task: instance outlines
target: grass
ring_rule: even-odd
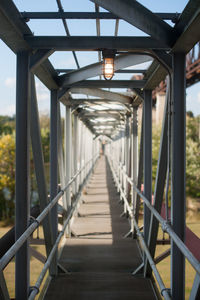
[[[11,298],[15,297],[14,287],[15,275],[15,265],[13,259],[4,270],[4,274],[7,284],[9,292]],[[170,255],[157,265],[157,267],[164,282],[166,287],[170,289]],[[31,257],[30,265],[31,269],[30,280],[30,285],[33,286],[36,282],[39,275],[43,267],[43,264],[35,258]],[[191,290],[195,274],[194,270],[186,260],[186,300],[189,299],[190,291]],[[187,225],[200,239],[200,219],[195,219],[189,218],[187,224]],[[170,247],[170,245],[158,245],[156,251],[156,257],[162,253]],[[6,226],[2,223],[0,223],[0,237],[4,235],[12,226]],[[44,255],[45,255],[45,249],[44,245],[32,245],[33,248]],[[40,238],[43,238],[43,230],[40,226],[39,233]],[[159,238],[162,238],[162,232],[160,228],[159,233]],[[34,238],[36,238],[36,231],[34,234]],[[43,288],[41,287],[40,291]],[[44,279],[43,285],[45,281]]]
[[[15,298],[15,292],[14,288],[15,284],[14,285],[15,279],[15,264],[14,259],[13,259],[4,270],[4,274],[6,281],[10,297],[11,298]],[[31,269],[30,276],[30,286],[34,286],[41,271],[42,271],[43,265],[42,263],[33,257],[31,257],[30,264],[30,271]],[[43,245],[32,245],[33,248],[45,256],[45,246]],[[6,226],[5,227],[3,223],[1,223],[0,232],[0,237],[1,237],[12,227],[10,226]],[[40,238],[43,238],[43,231],[41,226],[39,229],[39,234]],[[36,238],[36,232],[34,232],[33,237]],[[38,295],[37,297],[34,299],[38,299]],[[41,287],[40,291],[43,288]],[[45,281],[44,279],[43,284]]]
[[[158,264],[157,265],[158,271],[159,271],[164,283],[167,288],[170,288],[170,256],[166,258]],[[193,283],[196,272],[195,271],[188,261],[186,259],[186,268],[185,275],[186,273],[185,284],[185,300],[189,299],[190,293]],[[191,221],[188,227],[193,231],[200,237],[200,222],[195,222],[194,220],[193,224]],[[156,251],[156,257],[165,251],[170,248],[170,245],[158,245]],[[159,233],[160,239],[162,235],[161,229],[160,228]]]

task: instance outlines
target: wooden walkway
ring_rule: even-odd
[[[70,274],[59,274],[57,278],[52,279],[45,297],[46,300],[85,299],[133,300],[146,300],[157,299],[155,295],[151,281],[147,279],[132,276],[131,272],[140,265],[141,259],[138,247],[137,242],[129,238],[122,238],[130,229],[126,218],[119,218],[122,211],[122,207],[119,203],[119,197],[113,182],[111,173],[105,157],[101,157],[90,180],[87,190],[87,194],[82,196],[84,201],[79,208],[79,216],[75,218],[72,227],[77,237],[68,239],[64,247],[60,260],[60,264],[70,272]]]

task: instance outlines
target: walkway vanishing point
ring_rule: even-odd
[[[68,239],[64,247],[59,263],[71,273],[61,274],[52,280],[45,296],[44,300],[83,299],[121,299],[126,300],[133,299],[148,300],[157,299],[150,279],[139,277],[141,276],[134,277],[131,272],[138,267],[142,261],[138,246],[137,241],[130,238],[124,238],[124,235],[129,231],[130,227],[126,218],[119,215],[123,212],[123,207],[119,202],[119,196],[113,182],[110,169],[105,157],[101,157],[98,162],[87,188],[87,192],[83,197],[83,202],[79,209],[79,216],[75,218],[72,227],[73,232],[76,234],[75,238]]]

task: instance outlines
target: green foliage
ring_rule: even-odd
[[[157,169],[157,165],[159,154],[160,142],[161,126],[159,126],[153,125],[152,130],[152,182],[153,192],[154,190],[155,182]]]
[[[14,214],[14,206],[15,184],[15,138],[13,134],[11,135],[2,135],[0,138],[0,218],[2,219],[11,218]]]
[[[195,117],[190,112],[187,113],[186,134],[186,191],[187,195],[195,198],[200,197],[200,188],[199,184],[200,180],[200,126],[200,117]],[[159,154],[160,140],[161,130],[161,126],[157,126],[153,125],[152,142],[152,173],[153,187],[154,189],[157,167],[157,163]]]
[[[6,134],[12,134],[13,130],[14,132],[15,124],[15,117],[4,116],[0,116],[0,135],[4,134],[8,135]]]
[[[191,117],[187,117],[186,138],[187,143],[186,144],[186,191],[189,196],[196,197],[200,197],[200,188],[199,184],[200,180],[200,142],[199,138],[200,124],[200,118],[198,117],[195,118]]]

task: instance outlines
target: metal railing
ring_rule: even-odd
[[[137,193],[151,212],[161,225],[162,231],[169,234],[169,235],[179,249],[185,257],[193,267],[200,276],[200,264],[199,262],[188,248],[184,243],[178,236],[174,231],[169,223],[164,219],[162,217],[153,206],[151,203],[144,195],[136,186],[131,178],[126,174],[125,169],[121,163],[119,164],[115,163],[111,156],[107,155],[108,160],[113,176],[114,180],[116,184],[121,197],[124,201],[125,210],[127,211],[130,218],[133,223],[138,236],[143,248],[143,250],[149,262],[151,268],[154,274],[160,289],[161,295],[166,299],[171,299],[170,290],[167,288],[165,286],[152,256],[151,255],[142,233],[136,221],[134,210],[134,206],[133,208],[128,201],[126,193],[123,187],[123,180],[125,179],[126,183],[128,183],[132,186],[133,190]]]
[[[67,190],[80,174],[85,170],[88,172],[85,174],[85,178],[79,189],[79,191],[74,202],[73,203],[61,230],[58,235],[54,245],[51,250],[42,270],[35,285],[31,289],[30,294],[28,299],[30,300],[34,299],[39,292],[39,288],[50,265],[56,251],[59,243],[67,227],[80,199],[81,194],[84,187],[94,167],[99,156],[99,154],[95,154],[91,159],[87,161],[83,167],[72,177],[65,187],[58,192],[58,193],[40,214],[36,219],[31,218],[32,223],[30,225],[24,232],[20,237],[4,255],[0,260],[0,270],[3,271],[3,270],[19,250],[32,234],[39,226],[47,215],[52,209]]]

